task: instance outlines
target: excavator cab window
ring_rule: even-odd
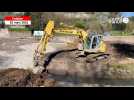
[[[96,48],[97,44],[97,37],[94,37],[92,43],[92,49]]]
[[[95,35],[91,37],[91,40],[90,49],[94,49],[98,47],[100,42],[102,38],[102,36],[96,35]]]
[[[97,42],[97,37],[95,37],[93,36],[91,44],[91,48],[94,49],[96,48]]]

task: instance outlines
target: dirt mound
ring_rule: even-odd
[[[30,71],[22,69],[18,69],[13,68],[9,69],[0,71],[0,86],[3,87],[35,87],[40,86],[49,87],[54,86],[55,82],[55,81],[51,79],[47,79],[47,74],[45,73],[39,74],[41,75],[37,74],[34,74]]]

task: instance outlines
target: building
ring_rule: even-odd
[[[5,28],[5,26],[4,21],[2,16],[0,16],[0,28]]]

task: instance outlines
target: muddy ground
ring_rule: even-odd
[[[41,86],[46,87],[50,87],[54,86],[54,85],[56,81],[52,79],[48,79],[47,76],[47,74],[46,73],[40,74],[33,74],[31,71],[22,69],[8,68],[10,69],[0,71],[0,86],[3,87],[43,87]]]
[[[101,61],[91,62],[93,63],[87,63],[85,58],[76,58],[75,55],[76,52],[74,51],[60,52],[55,54],[49,62],[47,66],[48,70],[48,74],[44,73],[40,74],[40,75],[31,73],[31,69],[33,68],[32,64],[33,64],[32,59],[34,51],[37,45],[37,40],[30,36],[24,37],[16,35],[18,36],[16,37],[14,36],[9,38],[5,38],[1,37],[0,40],[0,70],[1,68],[0,75],[0,86],[8,86],[12,87],[19,86],[25,87],[26,86],[32,86],[30,87],[37,86],[103,86],[102,84],[109,82],[113,84],[110,80],[115,80],[120,84],[119,80],[125,79],[126,80],[133,80],[134,78],[134,71],[133,67],[134,63],[134,37],[107,37],[103,39],[106,41],[108,47],[107,51],[110,55],[110,59],[105,59]],[[54,46],[58,46],[55,43],[51,43],[51,46],[48,46],[47,52],[49,53],[55,50]],[[101,81],[103,80],[108,80],[106,81]],[[132,85],[134,85],[132,81]],[[123,67],[121,65],[122,63]]]

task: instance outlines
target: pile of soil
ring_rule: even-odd
[[[1,70],[0,73],[0,87],[42,87],[40,86],[45,87],[53,87],[55,83],[55,80],[51,79],[49,79],[48,80],[47,75],[46,73],[38,74],[34,74],[30,71],[22,69],[10,68],[11,69]]]

